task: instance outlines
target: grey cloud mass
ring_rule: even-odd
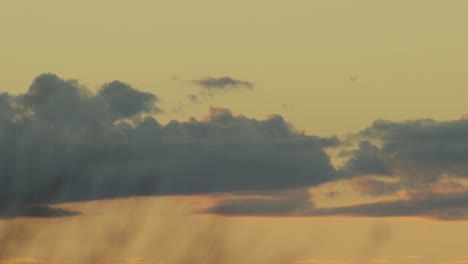
[[[377,154],[380,159],[384,158],[389,165],[393,166],[397,166],[401,169],[416,169],[426,174],[426,176],[438,176],[433,174],[451,173],[458,174],[461,176],[468,176],[465,172],[468,159],[468,120],[441,121],[427,120],[420,120],[401,122],[393,122],[380,120],[373,123],[372,126],[362,131],[359,136],[377,139],[383,143],[379,153]]]
[[[307,187],[333,180],[337,177],[337,172],[331,165],[324,148],[338,145],[337,139],[308,136],[296,133],[281,116],[273,115],[263,120],[250,119],[242,116],[235,116],[227,109],[212,107],[204,120],[191,119],[187,122],[172,121],[165,126],[149,115],[162,110],[157,107],[157,96],[142,92],[118,80],[105,84],[95,93],[73,80],[64,80],[53,74],[42,74],[35,79],[26,93],[17,96],[0,94],[0,147],[2,154],[0,161],[0,211],[13,215],[26,214],[32,206],[40,206],[43,210],[56,203],[143,195],[231,193],[245,191],[268,191]],[[70,215],[74,213],[60,211],[61,215]]]
[[[161,111],[156,95],[140,91],[122,81],[114,81],[104,84],[96,91],[91,91],[74,80],[64,80],[53,74],[42,74],[35,79],[26,93],[18,95],[0,94],[0,218],[24,216],[37,216],[46,217],[75,215],[79,213],[57,208],[54,205],[66,202],[148,195],[228,194],[232,197],[223,200],[202,212],[230,215],[287,215],[320,216],[330,215],[383,216],[420,216],[447,220],[466,218],[467,201],[467,189],[462,182],[467,179],[468,149],[468,120],[441,121],[423,120],[396,122],[379,120],[353,136],[361,141],[357,148],[347,153],[349,160],[341,169],[332,166],[325,149],[340,146],[337,137],[322,137],[306,135],[298,132],[280,115],[271,115],[261,120],[231,114],[230,109],[211,107],[205,117],[199,120],[192,118],[185,122],[172,121],[165,125],[160,124],[152,115]],[[347,178],[355,190],[375,197],[405,193],[407,197],[397,200],[330,208],[318,208],[310,198],[307,188]],[[203,84],[208,87],[248,86],[248,82],[227,78],[212,78]],[[254,196],[245,197],[244,192]]]
[[[208,76],[204,78],[196,80],[192,80],[191,82],[203,88],[211,90],[220,90],[236,88],[242,88],[253,89],[255,85],[251,82],[242,80],[235,79],[231,77],[227,76],[222,77],[218,78]]]
[[[452,220],[467,219],[468,211],[467,187],[462,182],[467,178],[468,150],[468,119],[450,121],[418,120],[399,122],[393,122],[380,120],[376,121],[368,128],[356,134],[354,138],[362,140],[356,149],[347,153],[349,160],[339,171],[340,179],[350,179],[351,186],[358,192],[375,197],[394,194],[398,192],[406,197],[390,201],[382,201],[338,207],[324,208],[317,208],[310,204],[309,209],[301,212],[302,216],[331,216],[335,215],[379,217],[414,216],[424,217],[442,220]],[[234,214],[242,214],[240,205],[244,200],[236,202],[229,200],[222,202],[213,208],[206,210],[229,215]],[[256,211],[251,207],[257,205],[257,211],[262,212],[267,206],[263,204],[245,202],[245,208],[251,211]],[[294,207],[290,205],[289,210],[278,211],[276,215],[288,216],[293,214]],[[278,202],[273,200],[269,206],[274,206]],[[373,175],[378,178],[368,178]]]

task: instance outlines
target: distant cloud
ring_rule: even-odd
[[[404,199],[392,201],[384,201],[347,206],[326,208],[317,208],[310,211],[309,215],[314,216],[354,216],[377,217],[402,217],[415,216],[424,217],[442,220],[468,220],[468,191],[463,193],[447,194],[439,194],[431,193],[425,196],[414,199]]]
[[[302,215],[314,208],[314,204],[309,199],[309,194],[307,190],[300,189],[296,190],[292,190],[283,192],[277,192],[272,195],[264,194],[262,196],[253,198],[229,198],[223,200],[211,208],[202,211],[202,213],[211,213],[225,215],[233,215],[278,216],[287,216]]]
[[[199,103],[199,101],[198,96],[197,96],[194,94],[188,94],[187,97],[191,102],[195,104]]]
[[[253,83],[248,81],[235,79],[231,77],[227,76],[223,76],[225,77],[216,78],[212,77],[207,77],[200,79],[196,80],[192,80],[191,82],[203,88],[211,90],[223,90],[235,88],[241,88],[254,89],[254,85]]]

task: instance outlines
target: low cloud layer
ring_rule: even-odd
[[[308,214],[312,216],[332,216],[336,215],[343,216],[355,216],[378,217],[424,217],[442,220],[468,220],[468,192],[462,192],[464,193],[446,194],[427,193],[422,197],[407,199],[401,199],[393,201],[385,201],[339,207],[313,209]]]
[[[314,208],[314,203],[310,200],[310,196],[307,190],[299,189],[269,194],[261,194],[261,196],[242,198],[228,198],[221,201],[214,206],[206,210],[203,210],[202,213],[210,213],[224,215],[239,215],[262,216],[300,216],[306,214]]]
[[[172,121],[166,125],[161,125],[151,115],[160,111],[156,95],[139,91],[128,84],[118,81],[105,84],[95,93],[73,80],[64,80],[53,74],[43,74],[35,79],[26,93],[16,96],[5,94],[0,95],[0,147],[3,157],[0,161],[0,198],[0,210],[14,216],[16,208],[29,208],[33,205],[45,210],[49,205],[65,202],[147,195],[194,194],[226,193],[248,191],[270,191],[313,186],[336,179],[337,174],[323,148],[338,145],[337,139],[302,135],[296,132],[281,116],[275,115],[259,120],[234,115],[227,109],[212,107],[202,120],[191,119],[186,122]],[[28,210],[22,209],[15,214],[25,215]]]

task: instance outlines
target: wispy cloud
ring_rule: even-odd
[[[191,81],[192,83],[197,85],[203,88],[211,90],[223,90],[237,88],[241,88],[254,89],[254,85],[252,82],[243,80],[236,79],[228,76],[221,77],[217,78],[209,76],[207,77]]]

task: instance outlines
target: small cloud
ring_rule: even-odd
[[[354,75],[352,75],[349,77],[349,81],[352,83],[356,83],[359,79],[358,76]]]
[[[188,94],[187,97],[191,102],[195,104],[199,104],[200,102],[198,98],[199,97],[193,94]]]
[[[246,88],[251,90],[255,88],[253,83],[248,81],[235,79],[231,77],[227,76],[216,78],[208,76],[204,78],[196,80],[192,80],[191,83],[195,84],[205,89],[216,90],[216,89],[220,90],[224,90],[234,88]]]

